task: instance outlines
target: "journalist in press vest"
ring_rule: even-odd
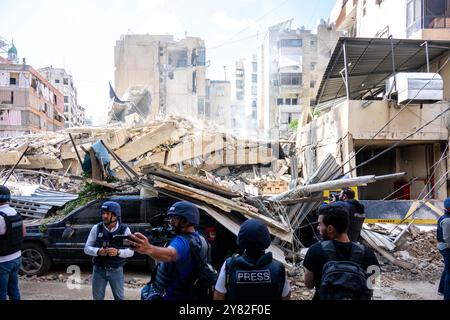
[[[205,239],[196,231],[195,227],[199,224],[200,214],[198,209],[195,204],[185,201],[175,203],[171,206],[168,212],[168,217],[173,231],[175,235],[168,246],[164,248],[152,245],[147,237],[139,232],[132,235],[133,240],[132,244],[135,251],[139,253],[147,255],[159,262],[152,275],[151,282],[143,288],[141,298],[144,300],[195,300],[199,299],[198,294],[201,289],[196,287],[199,282],[200,271],[204,270],[207,265],[207,261],[209,246]],[[214,270],[211,271],[214,276]]]
[[[438,292],[439,294],[444,296],[444,300],[450,300],[450,198],[447,198],[444,202],[444,213],[439,219],[437,223],[437,234],[438,248],[444,260],[444,268],[439,285]]]
[[[310,289],[315,288],[314,300],[367,300],[372,298],[373,292],[368,280],[372,273],[379,276],[379,264],[374,252],[357,242],[352,242],[349,237],[347,231],[349,227],[349,215],[348,210],[344,207],[333,205],[325,205],[320,208],[319,213],[317,230],[319,231],[322,241],[316,243],[309,248],[303,262],[305,272],[304,276],[305,286]]]
[[[103,221],[92,227],[88,238],[85,245],[84,252],[93,257],[92,295],[94,300],[104,300],[106,287],[109,282],[115,300],[124,300],[124,278],[123,267],[126,262],[126,258],[134,256],[134,251],[126,248],[119,249],[114,240],[115,235],[130,235],[131,231],[127,225],[121,223],[121,207],[117,202],[109,201],[102,204],[100,212],[102,220]]]
[[[274,300],[289,299],[290,295],[290,288],[283,264],[273,259],[271,252],[265,252],[271,243],[269,231],[266,225],[259,220],[251,219],[244,222],[240,228],[237,239],[237,244],[244,253],[241,255],[234,255],[226,260],[221,269],[218,280],[215,287],[214,299],[217,300]]]
[[[0,186],[0,300],[5,300],[9,297],[10,300],[20,300],[20,294],[18,282],[18,274],[21,264],[21,249],[25,232],[25,228],[22,221],[22,217],[14,209],[10,207],[8,203],[11,197],[10,190],[4,186]]]

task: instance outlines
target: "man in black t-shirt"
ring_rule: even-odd
[[[347,232],[349,225],[349,218],[347,210],[340,206],[328,206],[319,210],[318,229],[323,240],[333,240],[336,250],[336,256],[337,260],[349,260],[351,253],[352,243],[349,238]],[[321,284],[322,272],[324,266],[329,260],[326,254],[323,250],[320,241],[310,247],[305,257],[303,264],[305,271],[305,286],[310,289],[317,288],[313,300],[318,300],[318,290]],[[379,266],[378,260],[371,249],[365,248],[364,256],[361,261],[361,266],[365,271],[370,266]]]

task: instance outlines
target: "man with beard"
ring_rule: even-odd
[[[199,222],[200,216],[198,208],[192,203],[185,201],[175,203],[169,210],[168,215],[173,229],[176,235],[172,240],[167,248],[163,248],[151,245],[147,237],[140,233],[136,233],[131,236],[133,240],[131,243],[133,250],[141,254],[148,255],[159,262],[156,268],[156,274],[152,275],[150,286],[143,299],[150,300],[162,299],[165,300],[191,300],[194,296],[192,291],[193,287],[189,280],[194,270],[194,258],[191,253],[189,241],[193,242],[199,251],[199,255],[202,260],[207,260],[208,252],[208,245],[206,241],[195,229]]]
[[[321,285],[324,266],[331,261],[352,261],[354,251],[361,250],[360,258],[357,264],[368,273],[368,266],[379,266],[377,258],[371,250],[359,244],[352,242],[349,238],[347,232],[349,225],[349,219],[347,210],[343,207],[334,205],[323,206],[319,211],[318,226],[317,228],[323,240],[314,244],[308,250],[303,263],[305,270],[304,278],[306,287],[310,289],[316,288],[315,294],[313,300],[321,299],[319,292]],[[328,247],[331,245],[334,257],[330,257]]]
[[[366,217],[364,207],[360,202],[355,199],[355,193],[352,189],[348,188],[343,188],[340,193],[338,197],[338,201],[330,202],[330,205],[342,206],[348,211],[349,217],[349,227],[347,232],[348,236],[351,241],[356,242],[360,240],[360,234],[364,221]]]
[[[117,202],[107,201],[101,205],[101,216],[103,221],[92,227],[84,249],[85,254],[93,256],[93,262],[92,291],[94,300],[104,300],[107,283],[109,282],[115,300],[124,300],[124,280],[123,267],[125,264],[125,259],[133,256],[134,252],[129,249],[118,249],[110,246],[115,235],[130,235],[131,231],[127,225],[121,223],[121,207]]]

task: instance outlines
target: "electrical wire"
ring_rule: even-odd
[[[400,113],[406,109],[409,105],[420,93],[436,76],[448,63],[450,60],[450,56],[449,56],[442,66],[436,71],[431,79],[421,87],[415,96],[411,99],[410,99],[408,103],[402,107],[396,115],[391,119],[376,133],[370,138],[370,141],[374,140],[376,136],[382,132]],[[349,158],[346,162],[341,165],[339,170],[342,169],[348,163],[358,155],[362,150],[366,148],[369,144],[367,143]],[[341,177],[350,172],[358,168],[360,166],[358,166],[341,175]],[[364,162],[367,163],[371,161],[369,161]]]

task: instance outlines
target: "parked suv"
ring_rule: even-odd
[[[94,200],[81,207],[74,210],[57,222],[45,225],[38,224],[27,226],[27,232],[22,249],[22,260],[21,273],[27,275],[41,275],[47,272],[53,263],[74,264],[91,263],[92,257],[84,254],[84,247],[92,226],[101,221],[100,208],[105,201],[115,201],[121,205],[122,213],[122,222],[129,226],[132,233],[139,232],[151,237],[151,243],[160,246],[166,245],[173,236],[164,232],[168,208],[177,201],[166,197],[144,198],[137,196],[122,196]],[[235,249],[235,236],[220,225],[206,213],[200,210],[200,224],[197,229],[202,233],[211,245],[212,251],[212,261],[215,266],[221,266],[229,250]],[[151,270],[155,265],[155,261],[147,256],[135,253],[133,257],[127,259],[127,263],[148,266]],[[217,241],[219,236],[222,241]]]

